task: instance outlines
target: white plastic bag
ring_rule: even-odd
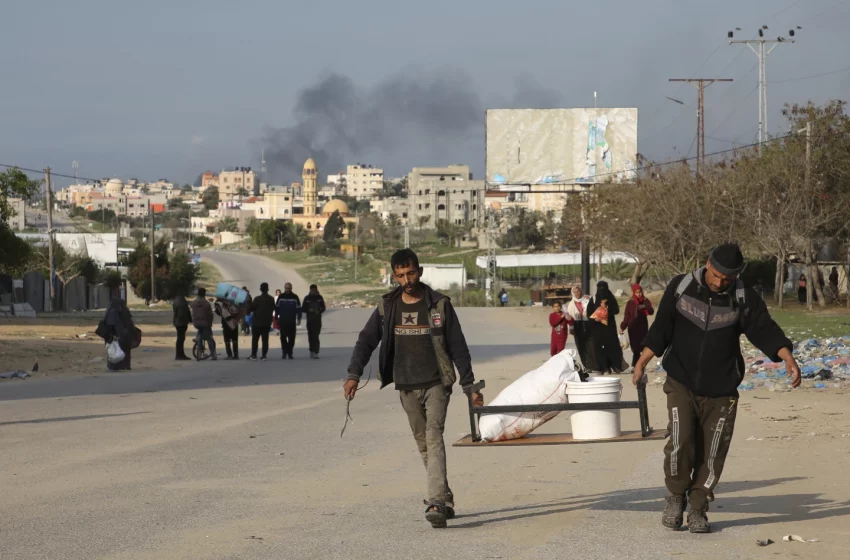
[[[629,348],[629,340],[626,334],[620,334],[619,337],[619,341],[621,348],[621,349],[625,350]]]
[[[576,352],[571,349],[566,349],[560,353],[552,357],[540,367],[525,374],[503,390],[489,405],[552,404],[567,402],[566,387],[567,381],[581,381],[575,366]],[[527,412],[523,413],[488,414],[481,416],[479,423],[480,433],[483,441],[497,441],[521,438],[556,416],[558,412]]]
[[[110,363],[115,364],[119,363],[125,359],[125,354],[117,341],[114,341],[106,345],[107,355],[107,359]]]

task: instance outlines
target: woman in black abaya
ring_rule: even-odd
[[[592,338],[595,350],[595,360],[594,369],[604,374],[609,372],[620,373],[626,369],[618,336],[616,315],[619,315],[619,307],[616,299],[609,289],[607,282],[601,280],[597,285],[596,293],[589,303],[587,311],[591,321]]]

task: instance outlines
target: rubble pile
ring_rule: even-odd
[[[835,389],[850,386],[850,336],[823,339],[811,338],[795,343],[794,354],[801,369],[803,380],[802,387],[816,389]],[[767,389],[771,391],[791,391],[784,363],[775,363],[743,339],[742,346],[746,370],[744,380],[738,388],[742,391],[761,389]],[[664,373],[659,359],[656,363],[656,371]]]

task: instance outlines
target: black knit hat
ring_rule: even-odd
[[[709,256],[709,263],[719,272],[727,276],[737,276],[742,272],[744,265],[744,257],[738,245],[733,243],[718,245],[711,252]]]

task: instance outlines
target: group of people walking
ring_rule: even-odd
[[[643,347],[642,342],[648,330],[648,317],[655,312],[651,303],[645,296],[639,283],[632,286],[632,297],[626,305],[622,322],[618,325],[616,317],[620,312],[619,304],[605,281],[599,281],[595,296],[591,298],[578,286],[573,287],[571,300],[564,310],[562,303],[556,302],[549,316],[549,322],[552,329],[550,347],[550,353],[554,356],[565,348],[569,333],[573,334],[581,363],[588,372],[601,374],[622,372],[629,368],[623,357],[623,345],[620,337],[628,333],[628,340],[633,351],[632,368]]]
[[[322,316],[326,309],[324,300],[315,284],[310,286],[310,292],[303,301],[293,292],[291,283],[286,283],[283,291],[277,289],[276,297],[270,296],[268,282],[260,284],[260,294],[252,298],[246,287],[242,288],[249,294],[244,304],[238,305],[226,299],[218,298],[213,305],[207,300],[205,288],[198,289],[197,296],[190,304],[182,294],[173,301],[173,323],[177,333],[175,360],[188,360],[184,348],[186,331],[191,323],[197,330],[199,338],[203,340],[209,348],[212,360],[217,360],[216,345],[212,330],[216,315],[219,316],[228,360],[238,360],[240,325],[251,335],[251,353],[248,360],[266,360],[269,349],[269,337],[274,327],[280,331],[282,359],[294,359],[294,350],[297,328],[301,324],[302,316],[306,314],[310,357],[318,360],[320,348],[319,336],[322,328]]]

